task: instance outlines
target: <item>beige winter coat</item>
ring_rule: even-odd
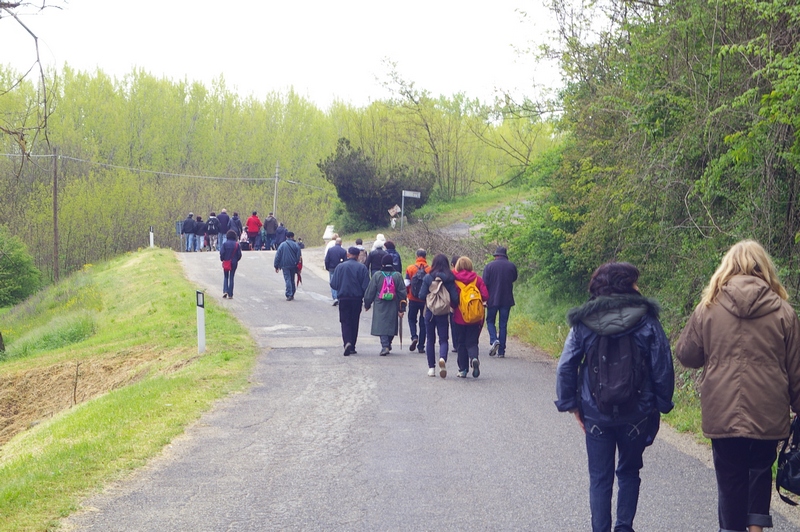
[[[677,359],[688,368],[704,368],[699,383],[702,412],[702,429],[707,438],[745,437],[762,440],[777,440],[787,437],[790,428],[789,408],[800,413],[800,322],[792,307],[772,290],[766,282],[754,276],[735,275],[721,290],[716,302],[709,307],[698,305],[680,336],[675,352]]]

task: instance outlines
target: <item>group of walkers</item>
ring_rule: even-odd
[[[208,218],[204,221],[200,215],[195,216],[191,211],[183,221],[181,227],[181,232],[185,239],[185,252],[214,251],[220,250],[229,230],[234,231],[236,240],[243,233],[243,226],[238,214],[234,212],[232,217],[228,215],[227,211],[224,207],[217,216],[213,211],[209,213]]]
[[[711,440],[718,493],[719,532],[761,532],[764,527],[771,527],[770,496],[778,442],[790,434],[790,410],[800,413],[800,323],[770,257],[759,243],[746,239],[732,246],[711,278],[676,345],[675,356],[686,368],[702,368],[699,381],[703,434]],[[598,267],[589,281],[590,301],[568,313],[570,328],[557,368],[557,410],[572,413],[584,432],[590,482],[590,504],[593,532],[632,531],[638,502],[644,449],[654,442],[661,416],[673,409],[674,371],[670,344],[660,324],[658,303],[639,294],[638,269],[629,263],[613,262]],[[618,485],[616,519],[612,527],[612,491],[615,473]]]
[[[345,357],[355,353],[361,312],[374,308],[370,334],[380,337],[381,349],[379,355],[386,356],[391,352],[393,340],[406,313],[411,335],[410,351],[426,354],[429,376],[436,377],[446,378],[450,339],[452,335],[453,352],[457,353],[458,377],[465,378],[470,372],[475,379],[480,375],[479,338],[485,322],[490,336],[489,355],[505,357],[508,316],[514,303],[513,284],[517,278],[517,267],[509,261],[505,247],[498,247],[494,254],[494,260],[485,267],[483,278],[477,274],[469,257],[453,257],[451,262],[445,254],[437,254],[429,267],[427,260],[427,250],[417,249],[414,263],[403,271],[401,258],[394,244],[378,235],[370,253],[366,254],[360,241],[345,251],[337,234],[336,239],[326,252],[325,265],[330,274],[330,284],[334,306],[338,306]]]

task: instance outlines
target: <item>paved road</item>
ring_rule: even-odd
[[[557,413],[554,406],[554,363],[515,343],[503,361],[484,356],[480,379],[456,379],[454,358],[447,379],[429,378],[424,356],[395,348],[389,357],[378,357],[379,343],[368,335],[371,313],[363,314],[357,355],[343,357],[336,309],[332,307],[319,251],[307,250],[305,281],[294,302],[285,302],[281,277],[271,267],[273,252],[247,252],[237,273],[235,300],[221,300],[222,273],[215,253],[181,254],[188,276],[250,328],[262,349],[249,391],[224,400],[164,451],[163,455],[128,479],[84,503],[86,510],[64,522],[67,529],[107,531],[415,530],[589,530],[588,481],[582,434],[571,416]],[[715,479],[705,451],[668,431],[645,454],[642,494],[636,524],[639,531],[717,531]],[[799,530],[780,515],[775,515],[777,531]]]

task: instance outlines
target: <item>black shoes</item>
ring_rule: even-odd
[[[410,346],[409,347],[409,351],[413,352],[414,351],[416,350],[418,343],[418,338],[414,337],[411,342]]]
[[[348,342],[349,343],[345,343],[343,356],[348,356],[352,353],[354,352],[352,344]]]

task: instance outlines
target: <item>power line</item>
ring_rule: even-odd
[[[107,168],[115,169],[166,177],[174,177],[196,179],[231,181],[265,182],[272,181],[277,181],[278,177],[259,178],[251,177],[235,178],[237,177],[209,176],[177,173],[148,170],[87,160],[64,155],[58,155],[57,158],[77,162],[81,162]],[[6,157],[23,158],[53,158],[53,155],[34,155],[28,154],[24,155],[18,154],[2,153],[0,156]],[[327,192],[327,190],[323,188],[292,180],[283,179],[282,181],[296,185]]]

